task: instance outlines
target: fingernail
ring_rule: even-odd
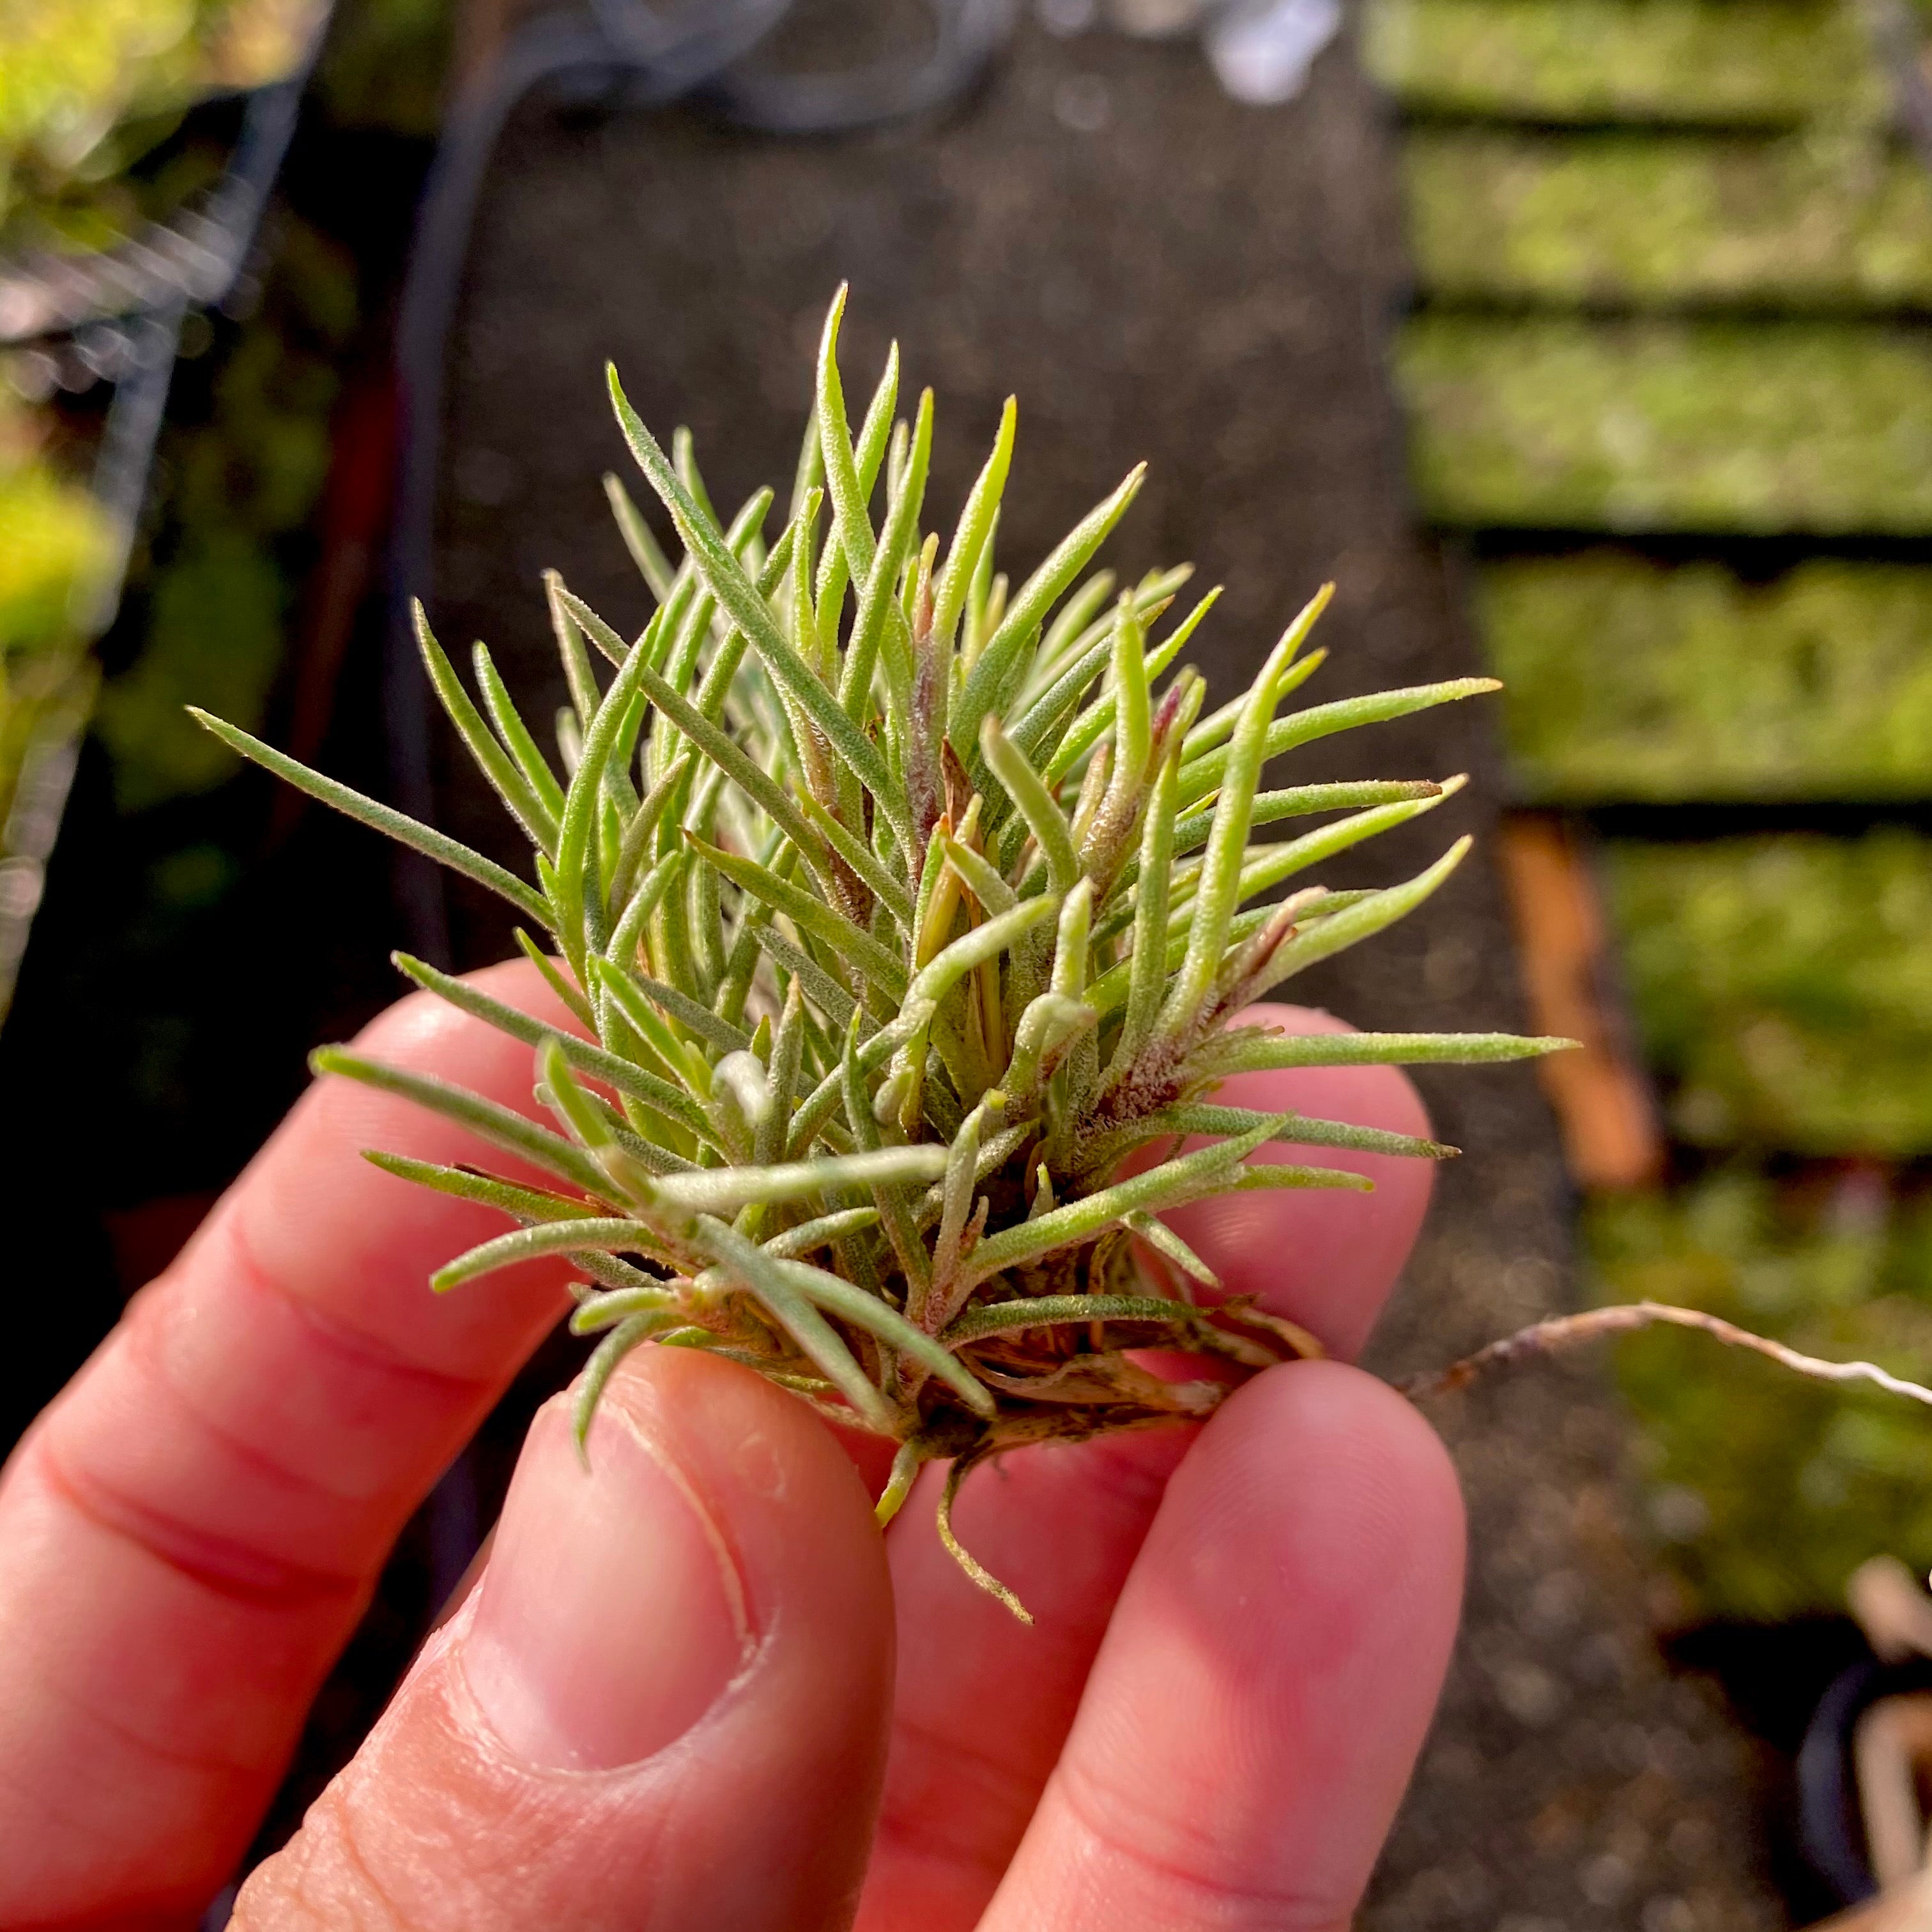
[[[577,1456],[560,1404],[540,1414],[512,1485],[472,1624],[462,1640],[462,1670],[484,1716],[511,1750],[536,1765],[557,1768],[610,1769],[652,1756],[682,1735],[714,1703],[746,1661],[749,1639],[741,1588],[724,1539],[688,1482],[616,1402],[607,1402],[591,1435],[588,1470]]]

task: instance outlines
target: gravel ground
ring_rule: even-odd
[[[512,124],[488,188],[455,340],[434,614],[448,642],[486,637],[518,689],[560,702],[537,575],[551,563],[616,621],[640,619],[645,602],[605,515],[596,475],[624,459],[602,397],[601,363],[613,356],[647,421],[689,423],[718,500],[790,478],[823,305],[842,277],[854,285],[845,358],[850,389],[898,334],[911,380],[938,392],[932,501],[948,506],[964,494],[1010,387],[1021,398],[1020,453],[1000,536],[1002,556],[1023,568],[1140,457],[1154,467],[1114,554],[1126,569],[1189,556],[1228,592],[1194,655],[1218,691],[1233,689],[1291,610],[1325,577],[1340,581],[1317,697],[1445,676],[1473,668],[1439,555],[1413,531],[1384,373],[1384,330],[1401,286],[1386,130],[1346,49],[1325,56],[1300,102],[1263,112],[1228,104],[1192,50],[1096,37],[1058,42],[1029,28],[980,96],[946,120],[838,142],[779,143],[728,134],[697,119],[522,112]],[[1363,1918],[1371,1931],[1739,1932],[1784,1922],[1762,1846],[1750,1748],[1712,1685],[1666,1671],[1655,1641],[1675,1606],[1634,1537],[1622,1466],[1624,1425],[1595,1371],[1566,1368],[1444,1406],[1473,1516],[1469,1614],[1443,1712]],[[1550,1122],[1528,1072],[1502,1069],[1429,1081],[1439,1130],[1463,1146],[1374,1354],[1390,1370],[1439,1360],[1570,1298],[1566,1190]],[[1480,855],[1424,914],[1306,982],[1304,996],[1366,1025],[1508,1027],[1522,1019],[1498,883]],[[1471,795],[1364,854],[1332,884],[1380,883],[1406,873],[1462,830],[1484,831],[1499,790],[1490,716],[1469,705],[1310,748],[1304,776],[1475,775]],[[503,850],[494,802],[460,774],[444,746],[439,807],[448,830]],[[457,900],[454,932],[466,963],[501,952],[506,938],[487,908]]]

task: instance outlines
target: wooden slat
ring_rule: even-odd
[[[1571,837],[1559,819],[1522,814],[1504,820],[1498,849],[1520,952],[1533,1030],[1574,1038],[1583,1042],[1580,1052],[1550,1055],[1538,1066],[1558,1120],[1571,1177],[1585,1190],[1625,1190],[1657,1180],[1663,1167],[1663,1144],[1648,1086],[1625,1044],[1621,1020],[1607,1001],[1604,925],[1593,883]]]

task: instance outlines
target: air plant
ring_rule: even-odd
[[[1201,676],[1178,663],[1216,593],[1177,614],[1186,567],[1122,587],[1088,566],[1141,486],[1136,468],[1016,585],[994,567],[994,532],[1016,436],[1013,404],[944,546],[921,526],[934,425],[931,392],[898,421],[897,348],[854,434],[836,358],[843,290],[824,326],[813,410],[784,525],[769,543],[770,489],[720,523],[682,435],[668,455],[608,375],[618,422],[684,549],[674,565],[618,480],[605,479],[618,525],[656,604],[640,634],[627,640],[552,575],[550,610],[570,695],[548,759],[479,642],[473,700],[418,609],[422,660],[454,727],[534,848],[534,882],[208,716],[208,728],[271,771],[501,896],[527,922],[518,940],[580,1030],[561,1030],[414,958],[397,962],[415,982],[534,1048],[551,1128],[472,1094],[328,1047],[314,1066],[421,1102],[552,1178],[549,1186],[371,1151],[385,1171],[500,1210],[519,1225],[439,1270],[440,1290],[536,1255],[565,1255],[584,1278],[571,1327],[598,1340],[575,1398],[580,1445],[612,1371],[644,1342],[704,1349],[754,1368],[833,1420],[897,1444],[879,1515],[888,1520],[928,1460],[950,1460],[938,1532],[974,1580],[1026,1614],[952,1534],[952,1503],[968,1472],[1004,1450],[1204,1417],[1246,1376],[1320,1350],[1312,1336],[1221,1285],[1160,1216],[1189,1201],[1255,1189],[1367,1188],[1357,1173],[1318,1165],[1245,1165],[1265,1143],[1436,1159],[1454,1151],[1424,1138],[1216,1102],[1226,1076],[1263,1068],[1514,1060],[1568,1044],[1498,1034],[1286,1036],[1241,1014],[1304,969],[1382,931],[1434,893],[1465,855],[1466,838],[1406,883],[1373,890],[1304,884],[1313,869],[1448,798],[1460,778],[1262,787],[1270,761],[1312,740],[1496,688],[1476,677],[1288,709],[1324,654],[1307,646],[1327,586],[1290,623],[1240,698],[1209,712]],[[1148,1350],[1194,1358],[1192,1379],[1155,1373]],[[1275,840],[1256,833],[1327,814],[1315,828]]]

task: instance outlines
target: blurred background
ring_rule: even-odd
[[[393,998],[392,945],[470,967],[508,950],[496,913],[241,768],[182,714],[196,702],[511,860],[506,826],[432,721],[395,613],[418,593],[447,640],[484,637],[520,694],[562,696],[538,576],[552,565],[621,625],[647,608],[598,480],[623,456],[602,398],[606,356],[653,424],[688,424],[719,501],[790,475],[824,302],[849,276],[848,374],[898,339],[940,407],[933,501],[962,495],[1010,390],[1022,424],[1002,552],[1024,566],[1136,459],[1154,470],[1112,560],[1125,571],[1190,558],[1228,591],[1196,657],[1232,689],[1317,582],[1336,578],[1324,696],[1491,669],[1506,692],[1298,753],[1309,777],[1475,775],[1442,820],[1377,844],[1342,884],[1383,884],[1472,829],[1488,860],[1390,937],[1310,976],[1304,996],[1368,1027],[1537,1027],[1582,1039],[1580,1054],[1424,1082],[1440,1132],[1462,1145],[1373,1361],[1428,1366],[1546,1312],[1641,1296],[1694,1304],[1814,1352],[1932,1376],[1932,70],[1906,0],[20,0],[0,15],[0,1119],[14,1341],[0,1358],[0,1441],[11,1442],[175,1251],[304,1084],[303,1055]],[[1664,1333],[1447,1406],[1474,1518],[1470,1612],[1443,1712],[1364,1917],[1372,1932],[1755,1932],[1852,1909],[1922,1861],[1932,1421]],[[411,1527],[262,1835],[271,1849],[358,1740],[494,1513],[529,1408],[574,1366],[550,1346]]]

